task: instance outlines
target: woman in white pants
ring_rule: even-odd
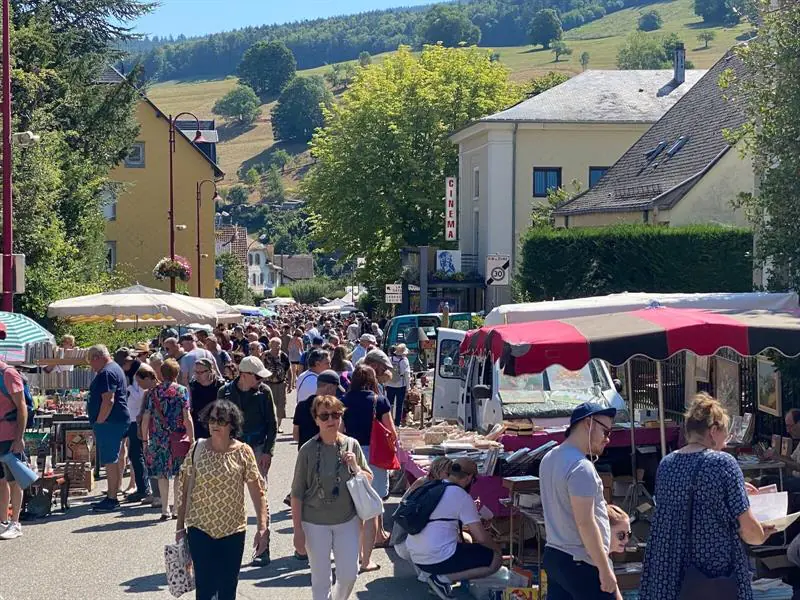
[[[310,411],[320,429],[319,434],[304,444],[298,453],[291,493],[291,501],[295,548],[305,548],[310,561],[313,600],[345,600],[350,596],[357,577],[360,548],[360,522],[345,482],[354,474],[364,472],[370,480],[372,476],[358,441],[339,432],[345,406],[335,396],[316,396]],[[332,588],[330,555],[333,550],[337,584]]]

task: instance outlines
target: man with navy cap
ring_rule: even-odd
[[[603,452],[609,440],[617,409],[588,401],[576,407],[572,414],[564,443],[549,452],[542,461],[540,469],[541,496],[547,533],[547,542],[543,559],[543,565],[548,575],[548,600],[610,600],[621,599],[613,569],[609,560],[610,528],[602,482],[593,464]]]

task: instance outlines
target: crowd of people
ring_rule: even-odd
[[[287,425],[286,397],[297,390],[290,435],[297,444],[296,468],[284,502],[291,509],[295,560],[309,562],[313,600],[347,600],[360,573],[378,570],[372,550],[391,545],[440,599],[452,597],[452,583],[491,576],[501,566],[501,549],[492,538],[469,491],[478,476],[477,463],[467,458],[434,460],[427,475],[411,485],[401,501],[391,533],[386,530],[382,514],[362,521],[346,484],[351,478],[364,475],[381,500],[389,497],[389,472],[371,462],[374,423],[380,423],[394,446],[411,380],[406,346],[398,344],[385,352],[380,348],[385,323],[371,323],[358,313],[347,319],[328,318],[307,307],[289,307],[277,318],[189,333],[165,329],[158,338],[110,353],[102,344],[89,348],[87,358],[96,375],[90,386],[87,411],[107,480],[107,494],[91,507],[98,512],[119,511],[122,483],[128,466],[132,477],[122,501],[160,507],[160,521],[176,521],[176,540],[187,540],[195,567],[197,600],[230,600],[235,598],[245,546],[247,491],[257,514],[252,564],[270,564],[270,511],[266,491],[277,438]],[[729,418],[719,401],[700,393],[685,414],[686,445],[662,459],[654,482],[657,505],[644,559],[641,598],[648,600],[678,600],[686,597],[687,580],[697,589],[710,580],[730,598],[750,600],[750,572],[742,543],[762,544],[775,530],[756,521],[747,497],[759,490],[746,483],[734,457],[722,451],[728,439]],[[631,536],[629,517],[619,507],[606,502],[595,463],[609,442],[616,409],[587,402],[574,409],[564,442],[545,455],[540,468],[541,498],[548,539],[543,557],[550,600],[622,600],[609,554],[623,551]],[[22,456],[27,411],[23,379],[16,370],[0,362],[0,455],[10,452]],[[10,520],[0,524],[0,539],[11,540],[23,535],[18,517],[23,493],[6,466],[0,476],[0,506],[12,505]],[[794,409],[786,415],[787,432],[800,433],[800,411]]]

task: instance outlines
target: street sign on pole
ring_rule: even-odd
[[[387,284],[385,290],[385,303],[390,304],[402,304],[402,284]]]
[[[505,255],[496,254],[487,256],[486,269],[485,273],[487,286],[492,286],[509,285],[510,255]]]

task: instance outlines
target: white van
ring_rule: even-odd
[[[628,421],[626,406],[616,387],[606,363],[595,359],[578,371],[570,371],[558,365],[551,366],[542,373],[513,377],[502,374],[497,362],[486,356],[466,356],[462,364],[459,348],[465,336],[465,331],[439,328],[432,406],[434,420],[455,420],[466,430],[485,432],[504,420],[530,418],[543,427],[567,424],[573,408],[582,402],[593,401],[617,408],[623,421]],[[488,386],[489,393],[485,388],[476,390],[474,386]]]

